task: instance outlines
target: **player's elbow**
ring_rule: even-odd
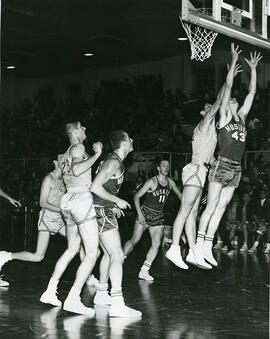
[[[93,183],[91,187],[91,192],[95,194],[97,194],[97,187],[95,183]]]
[[[135,203],[139,201],[139,197],[137,193],[136,193],[133,198],[133,200]]]

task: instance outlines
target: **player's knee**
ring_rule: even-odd
[[[96,260],[98,256],[98,248],[96,247],[90,247],[92,248],[87,248],[85,249],[85,253],[88,258],[94,258]]]
[[[226,201],[222,203],[219,203],[217,207],[216,206],[216,210],[220,213],[223,213],[225,210],[228,204],[228,202]]]
[[[183,212],[188,215],[191,211],[194,205],[194,201],[187,201],[183,206]]]
[[[117,249],[111,253],[111,261],[123,262],[124,258],[124,256],[123,252],[121,248],[119,248]]]
[[[160,247],[161,241],[161,239],[157,239],[153,241],[152,244],[152,248],[156,250]]]
[[[192,209],[190,212],[190,215],[194,218],[196,218],[198,214],[198,208],[194,208],[196,209]]]
[[[76,245],[78,244],[70,244],[67,249],[67,251],[70,256],[74,256],[78,254],[80,250],[80,244]]]
[[[214,201],[210,203],[206,206],[205,213],[210,215],[211,216],[213,215],[217,207],[217,203],[218,202]]]

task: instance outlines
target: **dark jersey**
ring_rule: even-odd
[[[246,139],[247,135],[247,131],[245,126],[245,122],[239,117],[239,121],[236,121],[233,116],[232,118],[224,127],[220,128],[218,134],[219,156],[232,160],[240,162],[244,153],[245,149]]]
[[[105,158],[100,164],[97,170],[97,173],[101,170],[104,165],[106,161],[113,159],[119,161],[121,170],[121,172],[120,176],[110,178],[103,186],[106,191],[115,196],[117,196],[124,178],[124,167],[122,159],[114,152],[113,152],[109,154],[108,154]],[[103,199],[94,194],[94,204],[100,206],[111,208],[115,207],[114,206],[114,203]]]
[[[157,211],[163,211],[164,206],[169,194],[171,189],[169,183],[168,178],[166,186],[162,186],[159,181],[157,176],[156,178],[158,183],[156,189],[153,191],[148,191],[146,194],[145,200],[143,204],[145,206]]]

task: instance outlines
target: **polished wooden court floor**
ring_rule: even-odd
[[[40,263],[26,263],[15,261],[7,263],[2,270],[10,284],[9,288],[0,287],[0,339],[15,338],[25,339],[34,338],[67,338],[71,339],[100,338],[139,338],[193,339],[200,338],[206,339],[227,338],[253,338],[260,339],[269,338],[269,270],[270,256],[262,253],[254,254],[236,254],[231,257],[221,252],[214,252],[220,266],[212,271],[206,271],[191,267],[186,271],[177,268],[164,257],[164,251],[161,250],[152,268],[152,273],[155,278],[153,283],[137,279],[138,272],[149,244],[147,233],[140,243],[124,264],[124,275],[123,290],[125,298],[127,304],[143,312],[143,318],[137,319],[108,318],[108,306],[95,307],[96,316],[91,319],[85,316],[75,315],[64,311],[59,308],[47,306],[39,302],[39,298],[47,283],[57,258],[64,248],[65,242],[57,237],[53,237],[45,259]],[[65,273],[59,287],[59,299],[64,300],[72,283],[79,261],[76,257]],[[92,306],[95,289],[91,287],[85,287],[82,294],[82,300],[88,306]],[[130,233],[129,225],[124,232],[126,239]],[[97,266],[94,273],[98,274]]]

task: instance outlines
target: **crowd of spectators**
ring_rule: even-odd
[[[105,144],[105,151],[110,150],[106,138],[112,130],[122,128],[128,131],[135,140],[135,151],[137,146],[136,140],[140,138],[140,150],[152,150],[164,152],[190,153],[193,128],[200,118],[199,112],[206,101],[213,102],[216,96],[205,89],[195,91],[187,96],[179,87],[173,92],[169,90],[164,91],[161,75],[144,75],[133,79],[113,79],[101,81],[100,86],[94,92],[92,102],[85,102],[80,96],[64,101],[47,101],[38,97],[33,100],[27,99],[22,103],[9,107],[3,107],[1,112],[2,122],[1,166],[0,185],[13,196],[32,208],[38,208],[39,192],[41,180],[50,169],[51,159],[66,149],[67,143],[62,131],[64,121],[71,119],[79,119],[87,127],[88,147],[93,141],[100,140]],[[248,134],[247,151],[261,151],[256,153],[248,153],[245,172],[235,201],[241,201],[246,193],[255,200],[262,184],[268,193],[270,173],[270,83],[267,89],[258,89],[247,123]],[[248,89],[243,84],[233,90],[232,96],[242,103]],[[182,163],[177,163],[173,165],[181,175]]]

